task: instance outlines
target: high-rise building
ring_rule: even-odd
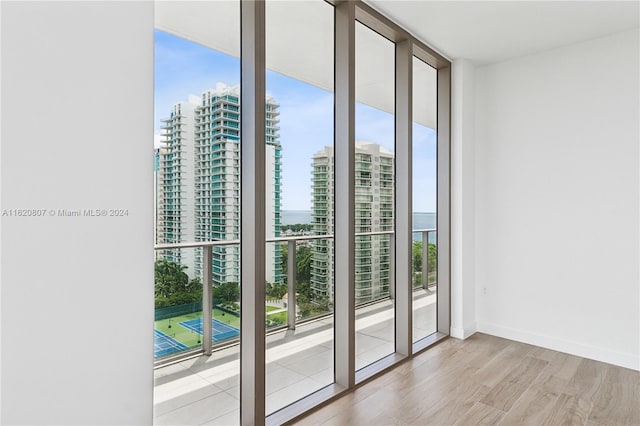
[[[355,153],[355,292],[356,305],[389,295],[391,246],[389,235],[370,236],[358,234],[393,230],[394,180],[394,154],[383,147],[372,142],[356,142]],[[334,204],[334,155],[332,147],[327,147],[314,155],[312,166],[312,217],[313,229],[316,234],[333,234],[334,230],[333,214]],[[333,299],[333,259],[334,253],[332,241],[319,239],[312,242],[311,275],[311,287],[319,295]]]
[[[162,154],[166,151],[166,148],[156,147],[154,150],[154,226],[155,224],[154,241],[156,244],[160,242],[159,235],[163,230],[162,224],[160,223],[159,218],[160,192],[162,188],[161,181],[161,172],[160,163]],[[158,259],[158,252],[154,250],[154,257]]]
[[[162,120],[163,140],[162,146],[158,151],[159,161],[157,175],[157,196],[156,237],[159,244],[181,243],[193,241],[195,224],[193,192],[195,180],[194,155],[194,134],[197,105],[191,98],[189,102],[181,102],[174,105],[169,117]],[[170,249],[162,252],[160,256],[188,267],[187,272],[190,276],[195,276],[194,267],[195,258],[193,249]]]
[[[163,202],[159,204],[159,229],[180,229],[179,239],[173,234],[159,233],[159,243],[197,241],[236,240],[240,238],[240,109],[239,88],[218,84],[216,88],[202,93],[200,99],[190,99],[189,103],[176,105],[170,118],[166,120],[164,146],[166,151],[161,153],[160,168],[167,167],[160,175],[168,177],[162,179],[159,199],[165,200],[170,193],[172,203]],[[281,147],[279,143],[278,125],[279,107],[271,97],[266,98],[266,237],[279,237],[281,190]],[[214,246],[213,253],[212,275],[214,284],[240,281],[240,249],[238,245]],[[200,277],[204,268],[201,248],[169,251],[170,256],[188,267],[187,274]],[[266,279],[270,282],[280,282],[280,244],[271,244],[267,246]],[[179,217],[181,222],[175,223],[174,217]],[[180,203],[172,202],[178,198]]]

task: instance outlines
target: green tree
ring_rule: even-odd
[[[297,283],[296,289],[297,291],[297,302],[300,304],[312,302],[315,298],[315,294],[308,281],[304,281]]]
[[[297,283],[308,282],[310,281],[311,273],[311,259],[312,255],[311,248],[307,246],[301,246],[297,248],[296,257],[296,267],[297,265],[296,277]]]
[[[413,268],[415,272],[421,272],[422,270],[422,242],[420,241],[414,241],[412,247]]]
[[[170,297],[177,294],[186,293],[191,293],[198,290],[201,285],[199,278],[190,280],[185,271],[188,267],[166,259],[162,259],[155,262],[155,295],[161,297]]]
[[[265,288],[265,293],[267,298],[272,299],[281,299],[287,291],[287,285],[283,283],[268,283],[267,281]]]
[[[315,293],[308,283],[304,282],[299,286],[297,299],[299,311],[298,311],[302,317],[307,317],[319,314],[326,313],[331,311],[331,303],[328,297],[322,296]]]
[[[199,278],[190,279],[185,271],[187,267],[178,263],[166,259],[162,259],[155,262],[155,307],[159,308],[190,303],[201,300],[202,294],[202,284]]]
[[[429,256],[428,262],[429,264],[429,271],[433,273],[436,269],[437,265],[437,248],[435,244],[430,243],[428,244]]]
[[[212,292],[213,299],[215,304],[222,304],[236,302],[239,300],[240,292],[239,284],[236,282],[227,282],[213,287]]]
[[[287,269],[288,261],[288,244],[286,243],[282,243],[281,246],[281,271],[282,277],[284,277],[285,282],[287,281],[288,273]]]
[[[294,232],[308,232],[312,230],[313,225],[311,224],[282,224],[280,228],[282,232],[289,230],[293,231]]]
[[[422,272],[422,262],[423,246],[421,241],[414,241],[413,244],[412,249],[413,267],[415,272]],[[429,272],[435,271],[437,262],[437,249],[435,244],[428,243],[429,256],[428,260],[429,264]]]
[[[311,248],[307,246],[299,245],[296,250],[296,279],[297,285],[303,282],[309,282],[311,275],[311,259],[312,255]],[[281,272],[286,282],[286,277],[288,277],[288,248],[287,244],[283,244],[281,251]]]

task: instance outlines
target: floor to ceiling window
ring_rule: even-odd
[[[417,341],[436,332],[437,328],[436,304],[437,298],[437,248],[436,244],[437,192],[437,135],[436,131],[437,113],[436,97],[437,91],[437,71],[419,58],[412,57],[413,77],[413,94],[412,153],[413,172],[412,179],[412,218],[413,222],[412,253],[413,342]]]
[[[394,306],[392,298],[394,283],[391,261],[394,249],[394,226],[395,128],[394,124],[395,92],[395,44],[362,24],[357,23],[355,34],[355,94],[356,98],[355,121],[355,252],[356,368],[360,369],[394,352]]]
[[[156,145],[155,149],[156,215],[156,343],[155,424],[279,424],[348,389],[392,364],[448,334],[448,227],[446,206],[448,194],[448,159],[448,61],[359,1],[334,4],[320,0],[299,2],[224,0],[156,3]]]
[[[333,307],[333,156],[333,53],[334,7],[324,2],[285,2],[268,0],[265,5],[266,37],[266,85],[267,113],[265,182],[269,187],[266,193],[266,328],[267,337],[266,368],[266,413],[270,414],[334,382]]]
[[[155,417],[157,424],[180,423],[185,416],[193,423],[216,419],[230,423],[239,423],[239,391],[240,285],[240,67],[239,50],[240,28],[240,1],[229,0],[218,2],[164,2],[156,8],[155,56],[156,178],[156,244],[167,249],[156,250],[156,287],[155,358],[160,366],[190,353],[206,353],[206,357],[174,364],[170,368],[174,374],[182,374],[185,379],[175,382],[165,369],[156,370]],[[215,16],[219,24],[215,28],[206,27],[208,16]],[[189,402],[186,407],[176,406],[177,401]],[[203,407],[199,411],[193,404]]]

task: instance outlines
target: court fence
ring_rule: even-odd
[[[178,316],[183,315],[189,314],[202,311],[202,301],[197,301],[199,302],[194,302],[185,304],[161,308],[155,310],[155,321],[161,320]]]
[[[202,312],[202,301],[189,303],[162,308],[157,308],[155,311],[155,321],[171,318],[178,316],[199,312]],[[231,309],[222,304],[213,304],[214,307],[224,312],[232,315],[239,316],[239,311]]]

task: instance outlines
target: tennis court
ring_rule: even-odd
[[[239,335],[239,330],[231,326],[217,320],[213,318],[212,323],[213,331],[212,329],[213,338],[213,342],[225,340],[235,337]],[[180,321],[180,325],[186,328],[202,335],[202,319],[200,318],[190,320],[181,322]]]
[[[167,335],[157,330],[154,330],[154,352],[156,358],[171,354],[171,353],[176,352],[183,350],[188,349],[188,347]]]

